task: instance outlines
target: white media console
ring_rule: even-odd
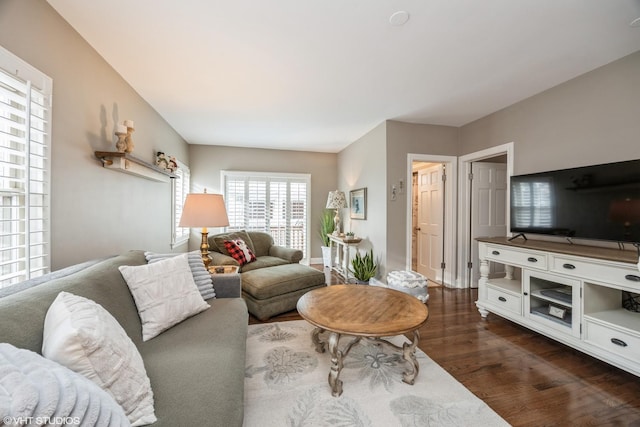
[[[509,241],[504,237],[494,238],[479,238],[480,275],[477,306],[483,319],[491,312],[634,374],[640,377],[640,313],[627,310],[622,307],[623,291],[640,294],[640,273],[636,265],[638,261],[636,252],[561,243],[516,239]],[[495,273],[491,270],[500,270],[504,265],[504,273]]]

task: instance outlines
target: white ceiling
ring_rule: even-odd
[[[420,123],[460,126],[640,49],[640,27],[631,27],[629,23],[640,16],[640,0],[214,0],[47,0],[188,143],[336,152],[388,119]],[[408,11],[411,19],[403,26],[392,26],[388,18],[398,10]]]

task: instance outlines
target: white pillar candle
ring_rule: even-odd
[[[127,128],[134,128],[134,122],[131,120],[126,120],[125,119],[124,124]]]
[[[116,126],[116,133],[127,133],[127,127],[125,125],[121,125],[119,124],[117,125]]]

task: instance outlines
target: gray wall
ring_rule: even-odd
[[[387,270],[405,270],[407,256],[406,251],[407,239],[411,239],[411,235],[407,235],[407,198],[410,194],[410,188],[411,182],[407,183],[407,162],[408,154],[422,154],[452,156],[458,156],[458,128],[446,126],[415,124],[393,121],[387,121],[387,198],[388,202],[387,207]],[[401,194],[397,194],[395,201],[391,201],[391,188],[393,184],[398,188],[400,179],[404,181],[405,191]]]
[[[311,205],[310,210],[311,258],[321,258],[321,241],[319,235],[320,219],[326,204],[328,192],[336,188],[338,176],[337,167],[337,154],[310,152],[226,147],[220,146],[190,145],[192,188],[194,192],[202,192],[205,187],[211,193],[221,193],[223,189],[220,180],[220,170],[267,172],[303,173],[311,175]],[[194,235],[195,229],[189,244],[191,248],[196,249],[199,244],[199,237]],[[211,230],[211,234],[220,230]]]
[[[359,237],[364,238],[359,247],[361,252],[373,249],[374,256],[380,264],[382,270],[377,274],[380,278],[386,264],[387,253],[386,249],[387,241],[387,204],[386,189],[387,185],[386,172],[387,165],[386,144],[386,123],[383,122],[343,150],[338,155],[339,180],[338,188],[346,193],[347,199],[351,190],[362,188],[367,188],[367,212],[365,220],[350,220],[349,209],[344,209],[341,213],[343,231],[352,231]]]
[[[93,154],[95,150],[115,150],[114,123],[127,119],[135,120],[136,130],[133,137],[136,146],[134,155],[150,162],[154,160],[154,151],[161,150],[189,164],[187,144],[45,1],[0,0],[0,45],[49,76],[53,79],[52,164],[51,209],[52,270],[79,262],[136,248],[165,252],[170,250],[171,196],[170,185],[104,169]]]
[[[408,154],[457,155],[458,145],[458,128],[445,126],[414,124],[387,120],[340,152],[338,159],[340,175],[339,188],[347,194],[351,190],[367,186],[367,221],[353,220],[349,229],[349,213],[344,211],[343,216],[347,231],[350,229],[365,240],[359,245],[362,250],[373,248],[375,256],[381,261],[378,277],[384,278],[387,272],[393,270],[404,270],[406,266],[406,239],[411,237],[406,235],[407,198],[409,194],[406,184]],[[394,184],[398,189],[401,178],[404,182],[405,190],[402,194],[397,194],[395,202],[391,200],[391,188]]]
[[[519,174],[640,158],[640,51],[578,77],[460,128],[460,155],[466,154],[509,142],[514,142],[514,173]]]

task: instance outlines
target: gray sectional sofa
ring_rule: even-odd
[[[209,236],[208,240],[213,265],[239,265],[238,261],[230,256],[224,246],[224,241],[231,239],[242,239],[256,256],[256,260],[239,267],[242,286],[242,293],[251,314],[263,321],[273,316],[290,311],[295,309],[298,299],[307,292],[318,287],[326,286],[325,274],[321,271],[299,263],[303,256],[302,251],[275,245],[272,237],[269,233],[254,231],[236,231]]]
[[[118,268],[123,265],[141,265],[147,263],[143,251],[131,251],[121,255],[85,265],[67,275],[56,273],[44,279],[39,279],[37,285],[0,299],[0,341],[41,354],[44,318],[49,307],[60,291],[64,291],[88,298],[103,306],[122,326],[141,354],[154,394],[156,421],[152,426],[241,426],[243,421],[245,353],[248,318],[247,308],[238,289],[216,289],[217,298],[208,300],[210,308],[185,320],[146,342],[142,342],[141,323],[134,300]]]

